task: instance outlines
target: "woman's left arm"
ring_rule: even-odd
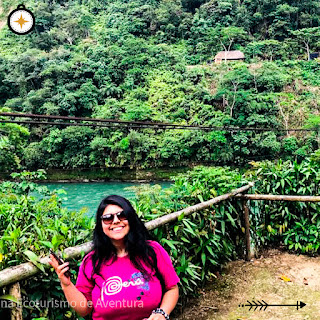
[[[176,305],[178,301],[179,296],[179,292],[178,285],[176,285],[164,293],[161,304],[160,303],[160,308],[168,314],[172,312]],[[164,320],[165,318],[163,315],[159,314],[153,314],[148,318],[146,319],[151,320]]]

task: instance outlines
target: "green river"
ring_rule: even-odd
[[[88,211],[87,212],[88,215],[94,215],[99,204],[101,200],[105,197],[109,195],[114,194],[120,195],[129,199],[133,199],[135,196],[133,190],[128,190],[127,187],[137,186],[143,184],[138,182],[103,182],[81,183],[48,183],[40,184],[47,186],[51,191],[55,189],[63,189],[68,193],[59,195],[63,200],[63,206],[71,210],[79,210],[85,207]],[[166,181],[162,181],[158,182],[154,182],[150,183],[151,185],[158,184],[162,186],[162,188],[167,188],[173,183]]]

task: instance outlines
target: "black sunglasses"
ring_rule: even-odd
[[[114,217],[117,216],[117,217],[120,221],[127,220],[127,217],[123,210],[119,212],[114,214],[106,214],[101,216],[101,220],[102,220],[104,224],[110,224],[114,221]]]

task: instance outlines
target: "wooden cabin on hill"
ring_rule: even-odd
[[[245,58],[244,53],[238,50],[233,50],[235,51],[221,51],[216,54],[215,59],[215,63],[220,63],[223,61],[243,61]]]

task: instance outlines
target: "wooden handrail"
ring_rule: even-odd
[[[212,206],[212,205],[232,197],[247,190],[251,188],[254,184],[255,183],[251,182],[249,184],[240,188],[234,190],[227,194],[221,195],[209,200],[189,207],[173,213],[160,217],[152,221],[150,221],[145,224],[148,229],[153,229],[169,222],[176,220],[183,212],[185,216],[192,214],[192,213],[205,208]]]
[[[262,200],[283,201],[288,201],[307,202],[320,202],[320,196],[307,196],[287,195],[279,195],[259,194],[238,194],[240,195],[235,195],[236,198],[239,198],[247,200]]]

